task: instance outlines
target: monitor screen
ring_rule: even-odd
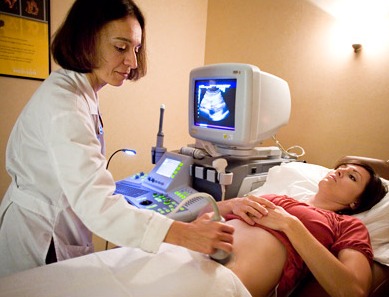
[[[211,79],[209,80],[195,80],[195,87],[194,114],[194,125],[209,128],[235,131],[235,115],[236,93],[236,79]]]

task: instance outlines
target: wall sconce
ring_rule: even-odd
[[[352,44],[352,46],[354,50],[355,53],[357,53],[361,51],[362,49],[362,44]]]
[[[129,149],[123,148],[125,149],[120,149],[116,151],[109,157],[106,167],[107,170],[109,166],[109,164],[114,155],[118,153],[119,152],[123,152],[127,154],[128,155],[136,155],[136,151],[131,149]]]
[[[387,32],[389,21],[388,17],[389,11],[389,0],[374,0],[370,1],[358,0],[336,0],[338,1],[308,0],[336,18],[336,28],[334,31],[334,42],[337,46],[348,49],[351,44],[355,54],[359,54],[362,50],[371,53],[376,52],[381,49],[383,44],[389,42],[389,38]]]

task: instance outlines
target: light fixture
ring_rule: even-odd
[[[362,44],[352,44],[352,46],[354,50],[355,53],[357,53],[361,51],[362,49]]]
[[[350,44],[355,54],[359,54],[363,51],[370,55],[375,52],[388,50],[383,45],[389,43],[389,38],[387,32],[389,21],[388,17],[389,11],[389,0],[373,0],[369,1],[363,0],[332,0],[328,1],[322,0],[308,0],[331,15],[335,18],[336,22],[334,27],[333,42],[337,49],[344,49],[350,52]]]
[[[114,155],[118,153],[119,152],[123,152],[127,154],[128,155],[136,155],[136,151],[131,149],[123,148],[124,149],[119,149],[114,152],[109,158],[106,166],[106,170],[107,168],[108,170],[109,164]]]

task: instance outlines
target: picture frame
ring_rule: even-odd
[[[50,73],[50,0],[0,0],[0,76],[5,76],[41,80],[46,79]]]

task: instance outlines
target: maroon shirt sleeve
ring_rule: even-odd
[[[341,215],[338,224],[339,228],[336,242],[332,245],[331,250],[333,254],[337,256],[340,251],[347,248],[353,249],[358,251],[364,254],[371,263],[373,259],[373,252],[371,247],[369,234],[367,229],[363,223],[358,219],[354,217],[343,215]]]

